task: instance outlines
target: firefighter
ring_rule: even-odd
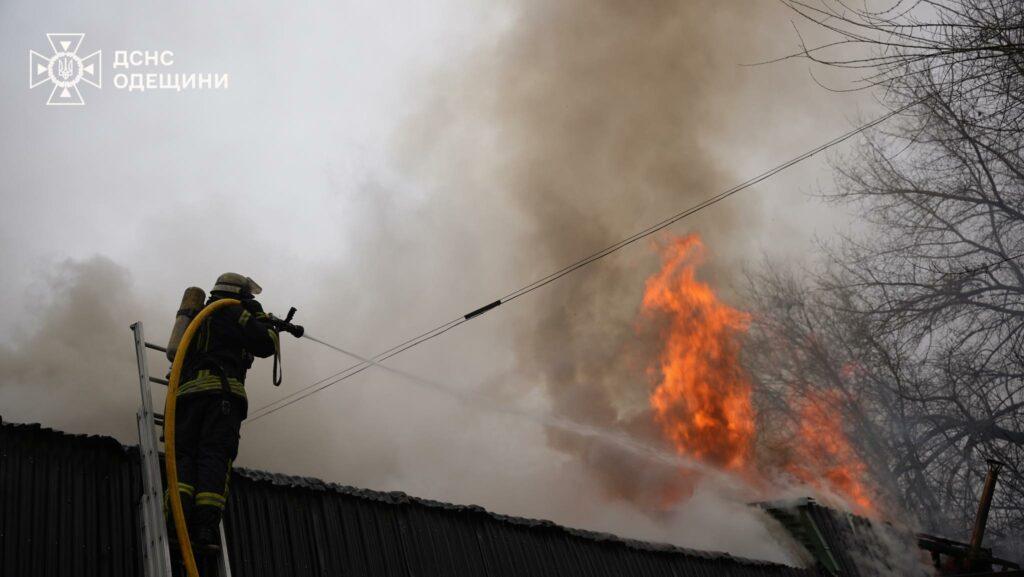
[[[207,318],[198,329],[186,354],[177,399],[175,447],[181,500],[191,541],[196,551],[210,553],[220,550],[219,525],[226,502],[232,462],[237,456],[241,423],[247,416],[246,373],[256,357],[265,358],[279,353],[279,336],[272,319],[255,299],[262,289],[252,279],[235,273],[225,273],[218,278],[206,304],[224,298],[238,299],[242,304],[219,309]],[[170,535],[174,535],[173,522],[169,520]]]

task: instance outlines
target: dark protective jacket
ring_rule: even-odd
[[[254,357],[266,358],[274,354],[279,348],[278,335],[257,300],[243,300],[241,305],[229,306],[218,310],[204,321],[193,337],[185,358],[180,385],[177,393],[179,398],[196,395],[231,394],[247,400],[244,385],[247,371],[252,365]],[[206,304],[220,299],[213,294]]]

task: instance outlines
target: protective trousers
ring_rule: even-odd
[[[233,395],[226,395],[231,400],[225,405],[225,396],[221,394],[206,394],[179,398],[175,418],[175,445],[180,493],[188,527],[193,539],[200,535],[215,535],[227,500],[231,467],[238,450],[240,425],[245,413],[245,401]],[[169,511],[169,502],[164,510]]]

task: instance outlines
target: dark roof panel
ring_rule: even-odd
[[[138,552],[137,503],[141,490],[138,461],[134,453],[110,438],[66,435],[35,425],[4,425],[0,426],[0,575],[21,576],[80,575],[84,577],[138,576],[141,571]]]
[[[562,526],[551,521],[510,516],[491,512],[477,505],[460,505],[415,497],[397,491],[383,492],[326,482],[320,479],[271,473],[243,468],[234,468],[236,475],[250,480],[268,483],[277,486],[323,491],[351,497],[393,505],[416,506],[456,513],[459,518],[478,516],[504,523],[535,529],[550,529],[583,539],[603,543],[613,543],[644,551],[676,553],[707,559],[729,559],[738,563],[756,565],[774,565],[770,562],[742,558],[723,553],[685,548],[667,544],[628,539],[611,534],[590,531]]]
[[[807,576],[816,572],[730,556],[620,538],[612,535],[567,528],[551,522],[498,515],[476,506],[461,506],[411,497],[399,492],[377,492],[313,480],[237,468],[233,476],[225,521],[233,573],[237,577],[365,575],[378,576],[545,576],[549,575],[612,576]],[[36,425],[1,424],[0,429],[0,575],[24,577],[63,576],[112,577],[141,575],[137,505],[142,492],[137,448],[126,448],[110,438],[59,433]]]

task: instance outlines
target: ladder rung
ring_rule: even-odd
[[[158,378],[150,376],[149,379],[151,382],[166,386],[169,384],[168,380]]]
[[[148,342],[145,342],[145,347],[149,349],[155,350],[166,353],[167,349],[158,345],[153,344]]]

